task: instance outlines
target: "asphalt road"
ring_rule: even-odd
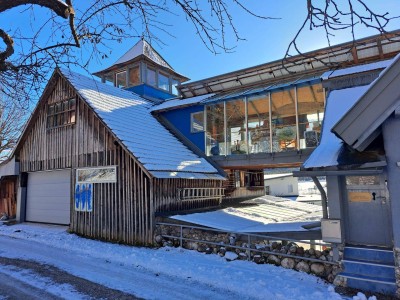
[[[113,289],[108,288],[104,286],[76,276],[70,274],[53,266],[28,260],[0,257],[0,299],[27,299],[31,300],[42,299],[62,299],[69,298],[92,299],[140,299],[132,295]],[[46,281],[49,289],[42,285],[38,288],[38,280]],[[68,287],[68,291],[74,291],[74,294],[64,294],[62,289]],[[14,277],[10,276],[10,273],[19,275]],[[47,283],[51,282],[51,285]]]

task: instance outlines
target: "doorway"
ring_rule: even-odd
[[[345,231],[347,244],[371,246],[393,247],[390,209],[390,200],[384,176],[380,175],[373,175],[371,176],[345,176],[344,185],[345,183],[345,209],[346,227]]]

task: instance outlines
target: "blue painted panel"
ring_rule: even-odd
[[[93,199],[92,194],[93,188],[93,184],[91,183],[79,184],[80,183],[76,184],[75,193],[75,211],[79,211],[92,212],[93,208]]]
[[[127,88],[126,90],[128,90],[138,94],[141,96],[147,96],[158,99],[164,100],[172,98],[175,98],[176,96],[166,91],[158,89],[152,86],[150,86],[146,84],[142,84],[137,86]]]
[[[190,107],[175,109],[177,110],[170,110],[161,114],[170,122],[186,137],[200,149],[204,152],[205,150],[205,136],[204,132],[191,133],[191,113],[199,112],[204,111],[204,105],[195,105]]]

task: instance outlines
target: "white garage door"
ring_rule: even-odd
[[[39,172],[29,173],[28,180],[26,210],[26,221],[60,224],[70,224],[70,170],[62,170],[60,171]]]

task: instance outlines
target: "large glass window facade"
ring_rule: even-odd
[[[325,92],[320,83],[314,84],[309,83],[298,86],[293,86],[281,89],[266,91],[259,95],[250,95],[242,99],[227,100],[226,102],[206,106],[206,148],[207,155],[229,155],[294,151],[307,148],[315,148],[319,143],[322,120],[324,116]]]
[[[246,133],[246,120],[245,101],[241,99],[233,101],[226,102],[226,111],[227,133],[227,146],[228,144],[227,154],[247,154]]]
[[[321,84],[317,84],[315,85],[310,85],[297,88],[298,109],[299,121],[299,133],[300,149],[316,147],[319,143],[321,130],[321,125],[324,113],[324,103],[325,99],[324,95],[324,91]]]
[[[288,89],[284,90],[278,91],[271,93],[272,117],[272,151],[277,152],[297,149],[297,139],[296,116],[296,104],[295,93],[294,89]]]
[[[254,153],[271,152],[271,144],[270,115],[269,94],[264,95],[249,97],[247,103],[247,110],[248,118],[247,122],[248,126],[248,143],[249,153]]]
[[[207,128],[206,135],[206,154],[210,156],[226,155],[225,138],[224,130],[225,126],[224,119],[224,104],[222,103],[211,105],[206,107],[206,113],[207,117],[206,128]]]

